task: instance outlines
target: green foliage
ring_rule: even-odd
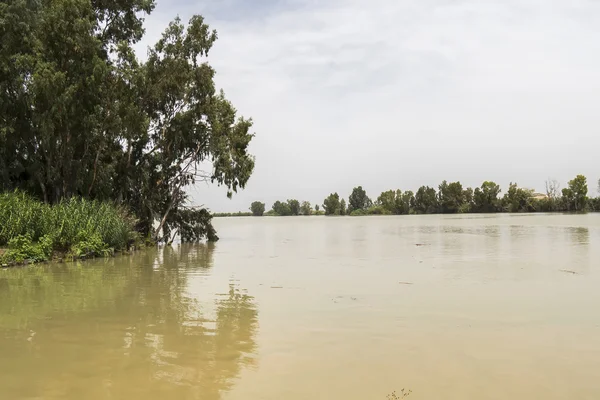
[[[390,214],[401,214],[401,208],[399,202],[397,198],[397,192],[392,190],[382,192],[375,202],[375,206],[380,207],[385,210]]]
[[[46,260],[51,256],[51,249],[48,249],[48,237],[43,237],[43,243],[37,244],[33,243],[31,235],[27,234],[28,235],[19,235],[11,239],[8,243],[8,250],[2,255],[1,260],[3,263],[10,262],[22,263],[26,261],[34,263]]]
[[[253,216],[253,213],[251,212],[244,212],[238,211],[240,212],[224,213],[212,213],[212,216],[215,217],[244,217]]]
[[[501,211],[501,203],[498,197],[501,191],[499,185],[490,181],[485,181],[481,186],[481,188],[476,188],[473,197],[473,212],[490,213]]]
[[[250,209],[252,213],[253,216],[263,216],[263,215],[265,211],[265,203],[259,202],[260,201],[256,201],[251,204]]]
[[[76,196],[92,200],[114,202],[136,212],[138,219],[136,229],[145,237],[150,235],[157,241],[171,241],[171,232],[190,232],[186,239],[197,238],[202,231],[206,236],[214,231],[204,213],[189,210],[185,187],[199,181],[209,181],[227,187],[228,196],[245,186],[254,168],[254,158],[247,152],[252,137],[252,120],[236,116],[238,112],[214,83],[215,72],[206,59],[218,35],[199,16],[193,16],[186,25],[177,18],[170,23],[157,43],[150,47],[145,61],[137,60],[133,47],[144,35],[143,16],[154,10],[154,0],[82,1],[16,1],[0,3],[0,94],[0,191],[19,189],[47,203],[57,204]],[[183,219],[190,216],[194,223]]]
[[[83,231],[78,234],[77,242],[71,247],[71,254],[76,257],[87,256],[108,256],[113,252],[103,240],[97,232],[87,232]]]
[[[415,197],[413,192],[411,191],[405,191],[405,192],[401,194],[400,200],[402,213],[405,214],[414,213],[414,207]]]
[[[600,197],[595,197],[597,198],[590,198],[589,201],[589,207],[590,211],[600,212]]]
[[[546,195],[537,193],[530,189],[520,188],[516,183],[511,183],[506,193],[500,199],[501,187],[494,182],[486,181],[474,190],[470,187],[464,189],[460,182],[450,182],[444,181],[438,186],[439,190],[426,186],[421,186],[415,195],[412,191],[390,190],[382,192],[373,205],[361,186],[354,189],[351,197],[356,205],[360,207],[368,203],[369,207],[354,209],[346,206],[346,201],[333,192],[323,201],[324,215],[349,215],[353,216],[449,213],[534,212],[571,211],[600,211],[600,198],[587,198],[587,189],[586,178],[580,175],[570,181],[568,187],[562,191],[564,196],[559,196],[559,185],[556,181],[546,182]],[[295,207],[299,207],[298,213],[304,215],[321,215],[319,205],[312,211],[310,203],[305,201],[300,204],[293,200],[289,200],[285,203],[277,201],[268,215],[295,215]]]
[[[533,198],[533,190],[519,188],[516,183],[510,183],[509,189],[502,199],[503,208],[505,211],[514,213],[521,212],[531,212],[536,211],[537,204]]]
[[[367,210],[359,209],[351,211],[349,215],[352,216],[363,216],[368,215],[368,214]]]
[[[414,195],[412,191],[403,192],[399,190],[390,190],[382,192],[375,202],[375,206],[378,206],[382,208],[383,212],[376,211],[377,213],[386,215],[393,214],[397,215],[408,214],[410,213],[414,202]]]
[[[195,243],[201,241],[204,237],[210,242],[215,242],[219,239],[211,222],[213,217],[207,209],[201,208],[182,208],[175,210],[172,214],[173,224],[165,225],[164,233],[168,243],[172,243],[177,233],[180,237],[181,242],[186,243],[191,242]]]
[[[382,206],[378,205],[373,205],[366,210],[366,214],[369,215],[390,215],[393,213],[392,212]],[[364,212],[364,210],[356,210],[354,211],[359,211]]]
[[[465,197],[465,192],[460,182],[456,182],[448,183],[444,180],[439,186],[439,192],[438,190],[440,212],[445,213],[455,213],[464,212],[466,200]]]
[[[568,212],[569,211],[585,211],[588,201],[587,192],[588,194],[587,180],[585,176],[581,175],[578,175],[568,183],[568,187],[562,190],[564,204]]]
[[[300,212],[302,215],[309,216],[312,214],[312,207],[310,203],[311,202],[305,201],[301,203]]]
[[[290,206],[286,201],[286,203],[279,201],[277,201],[273,204],[272,209],[275,215],[282,216],[288,216],[292,215],[292,211]]]
[[[340,202],[340,215],[346,215],[347,213],[347,207],[345,199],[341,199]]]
[[[97,233],[107,246],[120,249],[125,248],[139,237],[131,230],[136,222],[122,207],[117,207],[107,202],[90,201],[79,198],[72,198],[51,206],[47,206],[48,214],[42,219],[43,229],[43,234],[53,234],[56,239],[55,247],[65,250],[80,239],[82,232]]]
[[[325,215],[341,215],[341,206],[340,199],[338,193],[332,193],[325,199],[323,203],[323,207]],[[317,210],[318,212],[318,207]]]
[[[14,192],[12,193],[4,193],[0,194],[0,245],[6,244],[11,239],[21,235],[28,235],[37,240],[42,234],[42,215],[47,212],[48,207],[40,202],[35,201],[29,196],[21,192]]]
[[[292,215],[296,216],[300,214],[300,203],[298,200],[292,199],[288,199],[288,201],[287,201],[290,211],[290,215]]]
[[[463,192],[463,199],[464,201],[458,211],[460,213],[468,213],[472,211],[474,207],[474,193],[473,189],[469,187],[470,188],[466,188]]]
[[[358,210],[365,210],[372,206],[372,200],[367,196],[366,191],[361,187],[363,186],[359,186],[354,188],[349,198],[348,211],[353,212],[351,211]]]
[[[135,220],[122,208],[111,204],[74,198],[52,205],[42,203],[21,192],[0,194],[0,245],[8,245],[9,249],[4,257],[11,261],[21,262],[26,260],[41,261],[50,258],[53,251],[65,251],[81,249],[81,254],[90,253],[84,249],[91,248],[93,254],[102,255],[106,249],[125,249],[140,237],[135,231]]]
[[[414,203],[413,207],[416,214],[432,214],[438,212],[439,207],[438,204],[438,200],[435,189],[427,186],[421,186],[418,190],[414,197]]]

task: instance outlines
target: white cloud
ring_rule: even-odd
[[[346,197],[354,185],[363,185],[373,197],[386,188],[416,189],[420,184],[437,185],[442,179],[455,180],[474,186],[489,178],[506,186],[510,180],[541,189],[548,175],[564,181],[581,172],[594,182],[600,174],[598,160],[600,115],[597,111],[600,92],[600,4],[594,1],[550,1],[532,0],[490,1],[412,0],[328,1],[260,2],[260,12],[243,12],[250,2],[227,2],[228,11],[239,5],[237,18],[225,18],[215,2],[206,11],[207,22],[219,31],[219,39],[209,58],[217,71],[217,81],[243,115],[254,117],[256,136],[251,148],[257,159],[256,170],[246,190],[227,201],[223,191],[201,187],[194,192],[198,202],[220,211],[246,209],[251,201],[295,198],[319,202],[333,190]],[[160,4],[156,12],[149,19],[148,39],[153,41],[176,11],[185,19],[202,10],[202,3]]]

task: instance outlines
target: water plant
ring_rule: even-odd
[[[126,249],[140,238],[134,229],[136,221],[125,209],[108,202],[91,201],[79,198],[73,198],[51,205],[36,200],[22,192],[17,191],[0,194],[0,247],[8,247],[0,257],[2,262],[37,262],[49,259],[56,251],[76,257],[85,256],[98,256],[110,254],[116,250]]]

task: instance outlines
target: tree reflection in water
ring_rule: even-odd
[[[1,279],[3,288],[2,300],[16,300],[11,310],[3,305],[0,311],[0,351],[6,357],[0,372],[0,385],[8,390],[9,398],[60,398],[75,399],[136,398],[219,399],[225,391],[230,390],[242,368],[253,364],[256,349],[255,338],[258,327],[258,312],[253,299],[231,282],[226,293],[211,301],[200,301],[188,291],[192,277],[211,274],[214,245],[196,245],[151,250],[130,258],[116,258],[110,266],[91,264],[61,266],[58,273],[52,266],[45,269],[10,271]],[[89,289],[89,284],[100,285],[103,290]]]

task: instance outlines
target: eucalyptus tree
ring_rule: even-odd
[[[202,180],[225,186],[229,197],[240,188],[244,188],[253,170],[254,158],[248,153],[253,120],[238,117],[236,109],[216,87],[214,81],[215,72],[208,62],[208,54],[218,36],[199,15],[193,16],[187,25],[177,18],[170,23],[157,43],[148,49],[148,60],[143,62],[137,59],[132,47],[144,36],[144,15],[153,11],[155,5],[153,0],[86,0],[52,1],[17,0],[0,4],[0,114],[0,187],[4,190],[21,189],[52,204],[74,196],[113,201],[125,205],[137,214],[139,232],[158,241],[166,240],[177,232],[187,240],[218,239],[211,225],[211,215],[204,207],[191,205],[185,188]]]

